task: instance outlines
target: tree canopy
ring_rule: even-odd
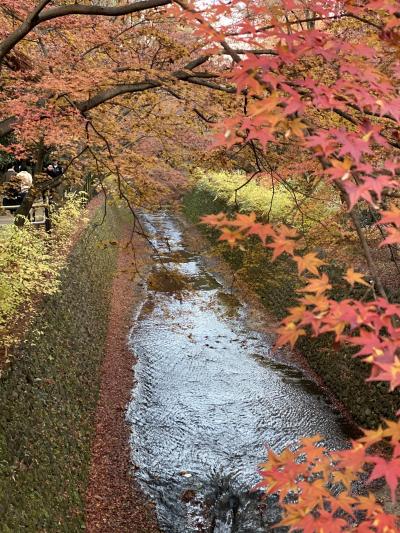
[[[357,355],[371,367],[370,380],[386,382],[392,391],[400,386],[400,306],[396,295],[389,294],[372,246],[387,249],[396,268],[400,236],[399,179],[400,119],[400,50],[399,46],[400,4],[393,0],[349,0],[345,2],[310,0],[187,2],[183,0],[144,0],[130,3],[108,2],[21,1],[5,0],[0,7],[0,52],[2,87],[0,98],[0,134],[6,151],[20,157],[31,155],[39,164],[50,150],[67,159],[68,179],[79,182],[83,170],[114,177],[119,194],[137,204],[156,198],[158,189],[178,182],[192,166],[244,169],[247,173],[245,184],[256,178],[287,185],[296,200],[297,209],[301,210],[303,197],[313,197],[322,185],[342,203],[347,225],[353,228],[366,263],[366,277],[349,264],[342,282],[367,287],[363,297],[337,300],[331,296],[332,283],[316,250],[305,250],[302,233],[286,225],[272,225],[268,220],[258,221],[255,215],[240,213],[232,219],[223,214],[208,217],[204,221],[222,231],[221,238],[233,246],[252,234],[273,252],[273,259],[285,254],[294,261],[303,280],[297,303],[280,326],[278,344],[295,344],[300,336],[332,332],[337,342],[358,347]],[[289,517],[283,522],[294,530],[343,531],[354,518],[356,509],[363,509],[366,519],[355,531],[396,531],[396,521],[371,500],[356,500],[345,491],[335,500],[314,478],[322,470],[324,481],[332,480],[328,463],[336,462],[336,473],[345,488],[350,488],[353,474],[366,462],[374,466],[371,479],[384,476],[394,496],[400,474],[398,467],[400,455],[398,426],[389,420],[382,430],[366,434],[349,452],[326,459],[307,442],[303,442],[314,466],[307,472],[289,452],[278,458],[272,454],[263,472],[268,490],[279,490]],[[368,454],[369,447],[382,439],[392,448],[389,460]],[[373,220],[373,245],[362,224],[360,213],[367,208]],[[284,500],[288,491],[298,490],[296,504],[287,504]],[[350,517],[347,522],[336,514],[339,508]],[[38,177],[34,187],[42,187]]]

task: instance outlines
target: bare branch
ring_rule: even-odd
[[[170,4],[172,0],[144,0],[120,6],[107,7],[92,5],[83,5],[75,4],[53,7],[42,11],[52,0],[42,0],[34,11],[32,11],[21,25],[5,39],[0,44],[0,64],[9,52],[37,26],[42,23],[53,19],[73,15],[117,17]]]

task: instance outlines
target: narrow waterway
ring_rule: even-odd
[[[298,437],[319,433],[326,436],[328,445],[333,448],[342,447],[346,439],[344,425],[317,387],[296,369],[278,362],[271,352],[270,337],[251,329],[245,305],[231,296],[222,279],[210,273],[201,255],[194,255],[185,248],[181,225],[169,213],[145,215],[144,221],[162,260],[149,275],[146,300],[136,318],[130,337],[131,348],[139,360],[134,370],[137,383],[127,415],[132,428],[132,460],[138,468],[136,474],[144,489],[155,503],[161,530],[167,533],[216,532],[255,533],[269,531],[271,525],[279,516],[274,498],[262,502],[250,489],[258,480],[257,465],[265,459],[265,444],[277,450],[295,442]]]

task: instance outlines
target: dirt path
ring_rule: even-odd
[[[95,424],[95,434],[92,446],[92,456],[89,483],[87,495],[87,509],[86,528],[89,533],[156,533],[158,529],[152,505],[142,493],[132,475],[129,445],[129,430],[125,421],[125,412],[134,384],[134,374],[132,370],[133,356],[127,345],[128,332],[132,322],[133,310],[143,297],[142,281],[132,270],[133,252],[122,244],[119,253],[117,273],[112,287],[111,306],[105,353],[101,371],[100,391]],[[141,272],[150,263],[148,250],[144,242],[138,236],[135,240],[136,263]]]

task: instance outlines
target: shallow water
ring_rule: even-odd
[[[257,465],[265,459],[265,444],[279,450],[295,442],[298,437],[319,433],[326,436],[326,443],[333,448],[343,447],[345,440],[345,430],[342,422],[314,383],[303,377],[300,371],[276,361],[271,351],[270,338],[249,328],[245,309],[207,269],[203,258],[185,250],[180,224],[168,213],[145,215],[144,221],[158,251],[160,261],[149,277],[147,297],[137,317],[130,335],[130,344],[138,359],[135,371],[137,384],[127,415],[132,428],[132,458],[138,469],[136,474],[144,489],[155,502],[161,530],[168,533],[189,533],[198,531],[224,533],[234,532],[255,533],[270,530],[270,525],[280,517],[274,497],[263,503],[249,490],[258,480]]]

